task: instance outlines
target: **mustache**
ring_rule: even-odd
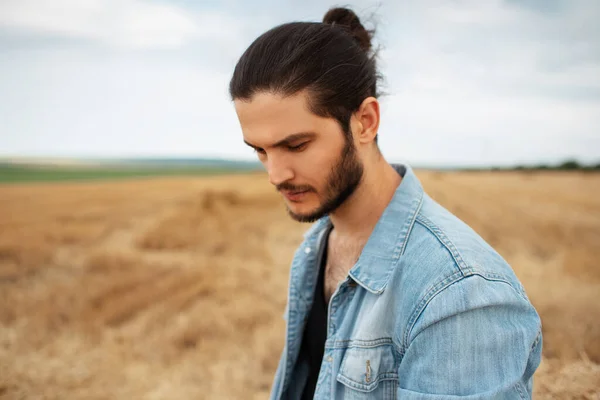
[[[278,192],[279,191],[285,190],[289,191],[294,192],[315,191],[313,190],[315,189],[308,185],[294,185],[290,183],[285,182],[275,186]]]

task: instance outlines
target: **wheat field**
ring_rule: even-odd
[[[307,227],[288,218],[281,200],[262,173],[247,175],[143,179],[107,182],[0,185],[0,399],[266,399],[284,340],[283,312],[286,300],[290,260]],[[534,378],[535,399],[600,399],[600,173],[437,172],[416,171],[428,193],[474,228],[510,262],[542,318],[544,333],[543,361]]]

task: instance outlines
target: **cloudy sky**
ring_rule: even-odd
[[[237,58],[256,36],[278,24],[291,21],[319,21],[331,3],[313,0],[202,1],[182,0],[0,0],[0,156],[133,157],[139,156],[255,158],[253,152],[243,144],[239,125],[226,89]],[[360,15],[367,27],[377,27],[376,41],[381,47],[379,65],[384,77],[380,147],[388,160],[433,165],[479,165],[561,161],[573,157],[585,162],[600,162],[600,2],[596,0],[390,1],[359,1],[347,3]]]

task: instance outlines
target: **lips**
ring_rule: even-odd
[[[281,193],[289,200],[295,202],[299,201],[309,192],[308,190],[300,191],[294,191],[282,190]]]

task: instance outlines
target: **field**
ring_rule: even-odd
[[[44,182],[55,181],[82,181],[115,179],[139,177],[176,176],[188,175],[193,176],[224,174],[243,169],[234,164],[217,166],[183,165],[173,165],[169,166],[161,165],[127,165],[117,163],[113,166],[104,164],[90,165],[16,165],[4,164],[0,163],[0,183]]]
[[[284,312],[290,259],[307,226],[290,221],[277,194],[260,172],[240,175],[167,177],[106,182],[0,184],[0,399],[266,399],[284,340]],[[565,172],[450,172],[416,171],[426,190],[437,200],[471,225],[512,264],[542,318],[544,333],[544,358],[535,378],[535,399],[600,399],[600,173]]]

